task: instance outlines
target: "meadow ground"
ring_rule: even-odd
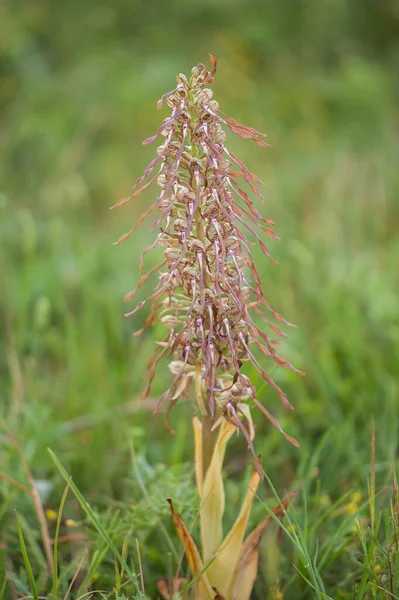
[[[79,7],[51,9],[40,1],[35,8],[4,12],[5,52],[1,123],[1,309],[0,554],[0,598],[17,598],[33,594],[16,527],[21,529],[39,596],[50,595],[53,584],[42,534],[46,524],[53,539],[65,482],[47,448],[51,448],[85,498],[80,502],[70,489],[64,505],[58,548],[59,577],[54,596],[64,598],[73,574],[80,571],[68,596],[75,599],[92,590],[102,590],[103,598],[142,597],[132,582],[126,585],[112,548],[127,554],[130,567],[142,576],[148,597],[156,598],[156,578],[175,573],[182,552],[165,499],[171,496],[187,523],[195,520],[199,506],[193,481],[191,418],[195,410],[188,400],[172,413],[173,437],[165,431],[162,415],[151,415],[169,375],[165,364],[159,373],[150,398],[141,404],[147,360],[160,333],[159,325],[136,340],[131,334],[143,324],[141,313],[125,320],[123,297],[137,282],[137,258],[152,238],[145,224],[129,241],[115,249],[112,245],[152,200],[151,190],[115,213],[107,209],[128,192],[155,150],[140,143],[156,130],[161,115],[156,110],[156,99],[173,87],[174,76],[214,52],[220,61],[213,91],[226,113],[268,134],[271,147],[262,151],[241,140],[231,139],[231,147],[266,184],[262,214],[273,219],[282,242],[271,245],[277,266],[256,255],[267,299],[290,321],[298,325],[282,348],[284,355],[307,375],[303,377],[275,368],[273,375],[297,410],[287,415],[269,389],[261,387],[260,399],[274,410],[285,430],[301,442],[300,452],[289,445],[258,413],[256,417],[256,449],[262,456],[265,470],[279,495],[298,489],[287,533],[277,540],[275,527],[263,539],[259,576],[254,598],[298,600],[308,598],[399,598],[398,508],[393,477],[398,452],[399,352],[399,206],[397,81],[391,63],[354,51],[324,64],[299,53],[270,45],[270,64],[257,45],[256,14],[197,37],[195,52],[190,46],[190,30],[182,32],[179,49],[175,29],[169,54],[156,35],[162,20],[129,42],[123,21],[106,28],[113,14]],[[231,523],[244,488],[241,471],[251,472],[251,458],[239,437],[228,450],[226,526]],[[276,501],[267,481],[261,488],[251,519],[256,523]],[[44,515],[40,524],[37,499],[31,496],[31,476],[42,494]],[[72,24],[71,39],[62,23],[67,10]],[[85,18],[91,19],[89,42],[85,37]],[[60,30],[50,31],[51,18],[59,20]],[[375,454],[371,448],[375,424]]]

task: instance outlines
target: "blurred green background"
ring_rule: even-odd
[[[142,326],[146,309],[125,320],[123,297],[138,282],[137,257],[153,238],[145,224],[129,241],[115,249],[111,243],[129,229],[157,192],[155,187],[114,213],[108,208],[128,192],[153,155],[156,145],[143,147],[141,141],[153,133],[166,113],[156,111],[156,99],[174,87],[175,76],[214,54],[219,61],[213,92],[227,115],[267,133],[271,147],[264,151],[232,136],[230,146],[265,183],[262,214],[274,220],[282,241],[271,248],[280,265],[269,264],[260,253],[257,257],[267,299],[290,321],[299,325],[284,345],[284,355],[307,373],[304,379],[278,369],[273,374],[297,409],[293,415],[284,413],[273,394],[263,388],[262,397],[289,433],[301,441],[301,452],[292,448],[257,414],[257,450],[261,452],[266,469],[281,494],[296,481],[309,481],[333,502],[348,490],[366,487],[369,465],[371,420],[376,424],[377,476],[383,486],[397,455],[399,390],[399,141],[398,132],[399,3],[389,0],[134,0],[96,1],[4,0],[0,4],[0,104],[1,320],[0,387],[2,416],[18,437],[35,477],[51,484],[48,507],[58,503],[63,485],[45,449],[51,446],[90,501],[101,506],[139,506],[140,493],[131,478],[131,438],[166,522],[165,494],[179,497],[181,510],[195,515],[190,485],[192,446],[189,417],[194,408],[183,404],[171,417],[176,436],[168,436],[161,417],[150,413],[169,376],[164,365],[146,405],[140,407],[139,396],[145,385],[146,362],[160,327],[135,340],[131,333]],[[145,545],[146,575],[150,591],[156,576],[166,575],[162,543],[157,541]],[[31,519],[29,501],[2,481],[3,525],[15,505]],[[231,452],[228,472],[233,475],[252,462],[239,438]],[[2,437],[2,470],[18,478],[17,456]],[[345,572],[332,576],[330,563],[325,567],[326,586],[347,590]],[[144,535],[158,541],[155,523],[149,523]],[[284,597],[304,598],[293,586]],[[272,590],[267,568],[262,581]],[[279,577],[283,583],[291,578],[282,571]],[[233,500],[240,490],[231,485]]]

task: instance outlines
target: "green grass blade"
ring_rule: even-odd
[[[58,513],[54,540],[53,561],[54,565],[53,578],[53,585],[52,594],[54,599],[57,600],[58,588],[58,543],[59,533],[62,516],[64,506],[69,488],[69,484],[67,482],[61,501]]]
[[[16,510],[14,512],[18,535],[25,566],[30,584],[32,595],[35,600],[39,600],[39,597],[34,577],[30,561],[28,556],[24,539],[21,526],[18,517]]]
[[[208,569],[212,563],[216,560],[216,555],[215,557],[211,559],[191,581],[182,588],[181,594],[185,593],[191,589],[199,579]]]
[[[156,514],[153,504],[145,487],[140,471],[138,464],[137,458],[134,447],[133,441],[131,441],[130,446],[131,452],[131,456],[133,468],[135,474],[141,490],[145,499],[152,511]],[[157,521],[160,529],[163,534],[168,545],[175,559],[178,565],[180,559],[179,555],[167,530],[167,529],[161,519],[157,515]]]
[[[0,599],[3,599],[5,590],[7,583],[7,581],[5,577],[4,576],[3,582],[0,589]]]
[[[297,522],[295,524],[297,532],[293,526],[293,523],[287,511],[285,511],[285,517],[291,529],[290,533],[287,528],[258,495],[257,497],[261,502],[267,512],[275,522],[277,522],[283,531],[284,531],[291,541],[299,554],[304,565],[308,570],[312,579],[312,585],[316,593],[316,597],[319,599],[330,599],[330,598],[325,591],[323,582],[317,567],[311,559],[303,534]],[[263,472],[266,480],[275,498],[280,505],[283,506],[282,501],[277,492],[270,478],[264,470]],[[291,506],[291,512],[294,510]],[[307,581],[307,580],[304,576],[304,580]]]
[[[337,541],[348,528],[355,519],[364,509],[368,505],[369,501],[368,500],[361,504],[355,513],[345,518],[342,522],[336,529],[334,533],[330,537],[328,543],[323,550],[322,556],[320,556],[319,569],[327,568],[328,564],[328,560],[331,555],[332,550]],[[353,537],[355,534],[353,532]]]
[[[3,600],[5,591],[7,584],[6,564],[5,563],[6,560],[5,555],[5,549],[1,547],[0,548],[0,583],[1,581],[0,590],[0,600]]]
[[[139,587],[138,579],[124,559],[114,544],[91,508],[55,454],[49,449],[48,450],[55,464],[74,494],[79,503],[101,537],[107,544],[110,549],[134,584],[138,593]]]

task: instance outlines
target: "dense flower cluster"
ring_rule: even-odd
[[[145,140],[145,144],[153,142],[159,134],[166,138],[157,150],[157,155],[136,183],[137,190],[129,197],[117,202],[118,206],[137,196],[153,182],[157,182],[161,189],[159,197],[130,231],[121,237],[117,244],[129,237],[149,214],[156,210],[160,213],[150,229],[161,229],[155,240],[140,256],[140,278],[136,288],[125,297],[131,300],[153,272],[159,271],[159,281],[154,292],[126,316],[131,315],[149,301],[153,303],[146,326],[160,319],[168,330],[166,337],[158,343],[149,363],[149,381],[143,396],[148,395],[158,362],[167,354],[173,357],[170,367],[173,376],[170,387],[159,400],[157,411],[167,403],[172,406],[193,381],[197,400],[203,414],[208,414],[217,425],[223,417],[229,420],[243,431],[252,450],[252,430],[248,401],[252,400],[291,443],[298,443],[284,433],[276,420],[257,398],[254,385],[241,370],[244,361],[250,361],[288,409],[292,408],[286,396],[262,366],[260,361],[273,361],[280,366],[296,370],[290,363],[277,355],[275,348],[276,342],[254,322],[262,320],[275,335],[286,336],[277,325],[269,322],[268,313],[277,321],[289,325],[266,301],[252,257],[247,233],[256,240],[264,254],[273,260],[259,233],[277,238],[272,229],[274,223],[260,214],[246,191],[242,189],[240,180],[244,181],[256,196],[264,200],[258,187],[261,182],[225,145],[226,135],[223,126],[244,139],[252,139],[258,146],[265,147],[264,134],[236,122],[221,111],[208,86],[213,82],[217,62],[211,57],[213,68],[208,72],[203,64],[193,67],[189,81],[182,73],[177,78],[177,87],[159,100],[158,107],[165,101],[172,113],[163,122],[154,136]],[[157,246],[163,247],[163,261],[148,272],[144,272],[143,257]]]

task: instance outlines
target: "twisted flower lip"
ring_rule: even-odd
[[[154,135],[143,141],[149,145],[160,135],[166,139],[157,149],[157,154],[137,180],[132,195],[117,202],[113,207],[120,207],[140,194],[156,181],[161,190],[157,199],[138,220],[131,230],[120,237],[116,245],[128,239],[154,210],[160,214],[149,229],[160,231],[153,243],[144,250],[139,259],[140,276],[135,289],[125,295],[125,300],[131,300],[155,272],[160,279],[148,298],[139,302],[126,316],[134,314],[150,301],[151,309],[143,327],[136,335],[159,320],[170,330],[162,341],[158,343],[148,363],[149,376],[143,399],[149,394],[158,363],[166,354],[173,355],[172,382],[160,398],[155,412],[159,411],[168,403],[167,415],[178,398],[186,396],[193,379],[199,408],[219,424],[221,417],[233,423],[244,435],[257,463],[252,441],[253,429],[248,419],[249,412],[239,407],[255,404],[290,443],[298,447],[298,442],[284,432],[276,420],[257,398],[255,386],[242,371],[243,364],[248,361],[276,393],[285,408],[293,409],[286,396],[260,362],[266,362],[301,373],[290,362],[278,356],[276,349],[278,342],[266,333],[266,327],[279,337],[288,337],[275,323],[269,321],[268,313],[277,321],[288,326],[293,326],[271,307],[264,296],[260,278],[251,253],[253,242],[258,244],[263,254],[276,264],[262,238],[262,234],[278,240],[273,228],[274,222],[260,214],[250,196],[241,186],[240,178],[263,203],[264,199],[259,187],[262,183],[237,156],[226,148],[226,128],[243,139],[250,139],[263,149],[269,145],[263,139],[267,136],[253,128],[242,125],[221,111],[209,87],[216,73],[216,59],[210,55],[212,67],[208,72],[202,63],[193,68],[189,80],[184,74],[177,75],[177,88],[163,95],[158,104],[158,109],[165,103],[171,110]],[[164,248],[164,260],[144,272],[144,257],[158,246]]]

